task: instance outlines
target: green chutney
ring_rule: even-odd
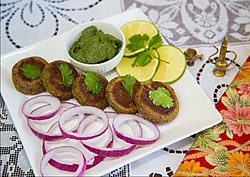
[[[98,30],[96,26],[90,26],[82,31],[81,35],[78,40],[75,41],[69,51],[70,56],[76,60],[83,63],[90,64],[95,64],[104,62],[111,59],[112,58],[118,53],[122,45],[122,41],[109,34],[105,34],[102,30]]]

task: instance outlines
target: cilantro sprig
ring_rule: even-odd
[[[133,89],[134,85],[136,82],[136,78],[133,76],[129,75],[125,75],[122,79],[122,84],[123,86],[130,96],[131,98],[133,95]]]
[[[20,68],[23,72],[23,75],[27,78],[33,80],[39,78],[41,74],[41,72],[40,68],[36,67],[35,65],[29,64],[25,64]]]
[[[129,38],[129,42],[131,42],[125,46],[132,52],[134,52],[141,49],[145,49],[144,50],[136,55],[135,60],[132,65],[133,67],[136,66],[145,66],[149,63],[151,62],[152,58],[156,58],[159,59],[159,60],[167,63],[166,61],[162,60],[158,57],[159,56],[159,54],[157,50],[157,48],[161,46],[163,43],[162,39],[160,35],[161,34],[157,34],[151,38],[150,38],[148,34],[135,34]],[[154,51],[158,54],[158,56],[156,56],[153,54],[153,50]]]
[[[97,94],[102,90],[103,86],[103,85],[99,76],[95,73],[90,71],[85,71],[87,72],[83,73],[85,77],[84,82],[86,86],[86,89],[94,94]]]
[[[151,89],[149,92],[149,97],[150,99],[153,103],[154,104],[158,106],[160,106],[164,108],[168,108],[169,109],[173,107],[174,105],[173,98],[172,100],[171,95],[169,91],[162,87],[158,87],[157,90]]]
[[[129,39],[130,43],[127,46],[128,49],[133,52],[138,50],[141,49],[145,48],[145,44],[148,42],[149,38],[150,37],[146,34],[136,34],[132,36]]]
[[[62,64],[60,64],[59,67],[58,67],[61,73],[62,79],[62,83],[60,84],[62,84],[66,87],[70,87],[73,83],[74,80],[73,69],[72,69],[67,65],[69,64],[64,63]]]

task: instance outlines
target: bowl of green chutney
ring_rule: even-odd
[[[66,54],[70,61],[78,70],[85,71],[91,71],[99,73],[105,73],[110,71],[118,65],[124,54],[125,48],[125,39],[124,35],[120,29],[120,28],[115,26],[110,23],[102,21],[90,21],[78,25],[71,30],[66,40],[65,51],[66,49]]]

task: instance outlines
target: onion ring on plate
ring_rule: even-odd
[[[78,164],[72,164],[62,163],[52,158],[49,161],[50,164],[56,168],[60,169],[61,170],[72,172],[74,172],[77,170],[78,166]],[[104,160],[105,157],[97,155],[94,153],[90,152],[85,148],[87,152],[92,154],[89,154],[92,156],[88,157],[89,155],[84,153],[86,156],[87,161],[86,164],[86,170],[91,168],[95,166]],[[70,141],[68,144],[68,142],[63,143],[63,141],[71,140],[73,139],[66,138],[68,139],[57,140],[53,142],[54,141],[49,141],[43,140],[42,147],[43,154],[45,154],[51,149],[48,147],[48,143],[54,142],[57,143],[56,146],[60,146],[65,144],[67,143],[67,145],[71,145]],[[108,147],[112,146],[112,142],[113,138],[110,138],[110,136],[112,137],[113,136],[110,126],[105,133],[98,137],[96,138],[100,138],[103,139],[102,136],[106,136],[106,134],[108,134],[106,140],[107,138],[107,142],[104,143],[103,147]],[[74,141],[79,141],[77,140],[76,140]],[[87,139],[86,141],[88,141]]]
[[[98,147],[95,145],[86,141],[87,140],[81,140],[81,142],[85,148],[94,153],[98,154],[99,156],[108,157],[119,157],[125,155],[129,153],[137,147],[137,145],[133,144],[126,143],[124,146],[118,147]],[[135,137],[141,137],[142,135],[142,130],[139,124],[135,121],[131,121],[129,126],[130,126],[134,127],[130,130],[132,130]],[[111,128],[110,130],[112,130]]]
[[[30,119],[37,120],[43,120],[48,119],[56,115],[61,105],[61,103],[59,99],[50,95],[40,95],[31,98],[24,102],[24,103],[22,106],[22,111],[25,116]],[[39,107],[41,107],[41,103],[43,105],[50,105],[50,109],[46,111],[43,112],[43,114],[36,115],[33,113],[31,113]]]
[[[108,134],[107,140],[102,147],[109,148],[112,146],[113,142],[113,134],[110,126],[108,126],[108,128],[106,132],[100,136],[90,140],[98,139],[102,139],[102,136],[106,136],[104,135]],[[95,166],[104,160],[105,157],[98,155],[94,155],[96,156],[91,157],[93,158],[87,159],[87,168],[85,169],[89,169]],[[89,140],[84,140],[87,141]]]
[[[79,107],[75,107],[68,109],[61,113],[59,120],[59,127],[63,135],[69,138],[80,140],[84,140],[94,138],[101,135],[102,134],[107,130],[109,123],[108,117],[104,111],[98,108],[89,106],[77,106]],[[70,120],[73,116],[77,115],[78,114],[86,115],[86,114],[90,115],[92,114],[102,119],[103,125],[98,131],[88,135],[78,132],[74,132],[67,130],[64,124],[66,121]],[[79,123],[81,121],[80,119]]]
[[[59,130],[59,133],[55,134],[56,133],[51,133],[45,132],[39,129],[35,126],[34,125],[34,121],[30,119],[27,119],[27,123],[29,127],[33,133],[34,134],[38,137],[44,140],[51,141],[59,140],[64,139],[65,139],[65,137]],[[50,130],[51,128],[55,129],[56,126],[59,127],[55,124],[58,124],[58,122],[56,122],[51,126]]]
[[[59,146],[61,147],[56,147],[48,151],[43,157],[41,161],[40,166],[41,175],[44,176],[51,176],[56,174],[52,173],[54,174],[47,174],[46,169],[49,163],[49,160],[55,157],[55,156],[62,155],[65,153],[70,153],[74,155],[75,155],[74,159],[75,161],[75,156],[76,158],[77,157],[79,161],[78,163],[78,167],[74,173],[73,172],[72,176],[82,176],[84,173],[86,169],[86,159],[83,153],[78,149],[72,146]],[[63,169],[63,166],[61,166],[60,169]],[[68,154],[65,155],[68,157]],[[63,171],[67,171],[66,169]],[[73,163],[75,163],[74,161]]]
[[[77,106],[76,104],[68,102],[62,102],[59,111],[58,109],[58,113],[49,119],[49,123],[47,119],[45,120],[39,120],[27,119],[27,123],[32,132],[38,137],[45,140],[50,141],[58,140],[61,139],[65,138],[61,131],[58,131],[58,133],[53,133],[51,132],[55,132],[54,129],[59,126],[52,122],[57,122],[59,117],[59,114],[65,110],[70,108],[73,107]],[[44,105],[43,105],[35,109],[30,113],[36,115],[40,114],[41,115],[43,111],[46,111],[52,107],[48,104]],[[53,130],[47,131],[42,130],[42,126],[37,127],[37,126],[34,125],[37,124],[41,125],[45,123],[46,126],[53,124],[52,125],[49,129],[53,129]],[[78,128],[76,127],[72,129],[75,130]]]
[[[110,111],[105,111],[105,112],[109,118],[109,119],[113,118],[118,115],[118,113]]]
[[[75,172],[77,169],[79,165],[77,164],[71,164],[61,163],[57,161],[52,158],[48,161],[53,167],[54,167],[58,169],[71,172]],[[44,156],[50,149],[47,148],[47,142],[50,140],[44,139],[42,143],[42,151]],[[59,121],[55,122],[47,132],[48,134],[52,134],[55,129],[60,127],[58,125],[59,123],[57,122]],[[54,139],[53,142],[55,142],[56,140],[56,142],[60,141],[61,143],[61,140],[65,140],[67,138],[62,135],[62,138],[61,139],[57,138],[59,139]]]
[[[112,125],[114,130],[115,135],[119,138],[123,140],[128,143],[140,145],[152,144],[153,143],[160,137],[160,132],[157,126],[151,122],[137,115],[127,114],[120,114],[114,117]],[[151,129],[154,134],[154,136],[152,137],[135,137],[125,133],[120,130],[120,126],[128,121],[133,121],[133,120],[143,124],[149,128]]]
[[[100,136],[86,141],[93,141],[94,139],[95,144],[97,141],[97,143],[104,140],[104,144],[103,141],[101,147],[108,147],[112,146],[113,138],[113,134],[111,130],[110,125],[107,130]],[[78,164],[73,164],[61,163],[56,160],[52,159],[50,159],[49,162],[51,165],[61,170],[66,170],[70,172],[75,172],[77,169],[78,168]],[[90,152],[92,156],[88,158],[88,154],[85,154],[87,159],[87,164],[86,170],[91,168],[102,162],[105,157],[100,156]],[[81,121],[85,124],[84,122],[90,123],[89,124],[94,122],[97,118],[98,121],[98,117],[97,116],[93,117],[93,115],[90,115],[88,116]],[[45,155],[47,151],[49,151],[48,145],[49,141],[45,141],[44,139],[42,146],[43,155],[44,153]],[[53,142],[54,143],[55,142],[56,146],[61,146],[65,144],[66,142],[59,140],[57,140]],[[48,133],[52,133],[54,129],[59,125],[57,123],[48,130]],[[66,141],[69,140],[73,140],[67,138]],[[69,142],[71,146],[73,146],[71,142]],[[68,142],[67,145],[69,145]]]

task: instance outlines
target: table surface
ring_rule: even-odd
[[[195,48],[199,54],[203,54],[204,60],[196,60],[194,66],[187,68],[199,84],[213,104],[216,104],[219,99],[248,56],[250,49],[250,1],[246,0],[216,1],[210,1],[206,0],[202,1],[172,0],[165,1],[159,0],[90,0],[86,1],[72,0],[42,1],[22,0],[12,1],[2,0],[0,4],[1,12],[1,55],[49,38],[68,31],[78,24],[86,21],[102,19],[122,12],[134,8],[140,8],[147,16],[150,20],[156,24],[162,35],[168,43],[179,47],[184,51],[189,47]],[[147,176],[155,174],[166,176],[172,176],[188,150],[195,138],[196,137],[190,137],[171,145],[111,172],[104,176]],[[27,158],[26,154],[11,118],[8,113],[4,100],[1,99],[1,126],[0,130],[1,136],[1,159],[0,163],[2,176],[34,176]],[[228,50],[232,50],[236,52],[238,56],[235,62],[232,64],[224,77],[215,77],[212,73],[214,66],[207,61],[208,57],[215,52],[214,45],[220,46],[224,36],[228,36],[229,42]]]

